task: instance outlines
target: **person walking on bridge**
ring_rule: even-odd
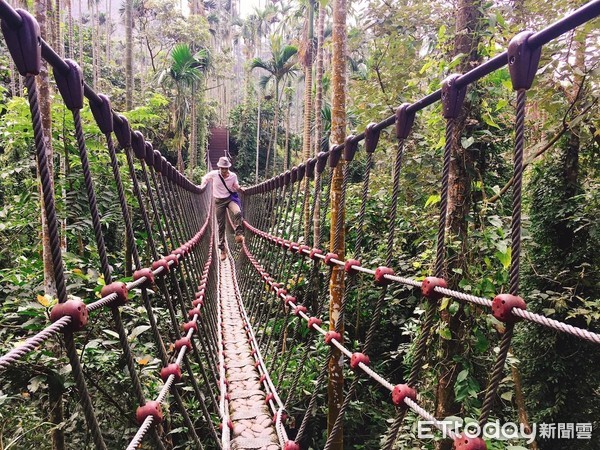
[[[232,215],[233,224],[235,229],[235,239],[236,243],[241,244],[244,240],[242,222],[241,202],[238,193],[243,193],[244,189],[239,186],[237,175],[229,170],[232,164],[227,157],[221,157],[217,164],[218,170],[214,170],[210,171],[203,177],[201,186],[205,186],[210,181],[212,181],[213,196],[215,200],[216,213],[218,225],[220,257],[223,261],[227,256],[225,248],[226,211],[229,210]]]

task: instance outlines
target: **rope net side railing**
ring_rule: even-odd
[[[439,324],[438,311],[451,297],[479,314],[489,312],[504,330],[499,336],[498,352],[490,356],[494,359],[477,421],[482,428],[489,421],[505,369],[516,324],[523,320],[582,340],[582,345],[600,344],[598,332],[527,310],[527,295],[519,296],[519,283],[521,251],[522,187],[526,92],[531,87],[543,45],[600,14],[600,2],[593,1],[538,33],[524,32],[514,38],[506,51],[467,73],[448,76],[439,90],[418,101],[401,105],[393,117],[369,125],[364,132],[348,137],[344,144],[336,145],[286,172],[247,189],[244,198],[246,241],[238,255],[239,284],[251,329],[277,388],[288,418],[285,422],[290,439],[284,448],[293,449],[318,445],[318,432],[326,426],[318,411],[328,371],[335,350],[349,360],[355,374],[350,374],[337,418],[329,423],[324,449],[339,445],[345,415],[365,387],[365,376],[375,381],[391,398],[397,412],[389,427],[379,424],[382,448],[394,448],[408,412],[447,432],[441,417],[434,417],[432,400],[418,396],[423,368],[435,355],[428,349]],[[456,131],[456,122],[469,85],[507,64],[516,96],[513,193],[510,239],[512,252],[506,293],[500,292],[493,299],[471,294],[447,283],[449,234],[447,229],[448,191],[452,147],[460,137]],[[397,257],[398,208],[402,208],[400,188],[405,142],[410,136],[417,112],[441,100],[446,129],[444,155],[441,162],[439,212],[432,276],[416,277],[410,272],[404,273]],[[380,318],[390,310],[390,303],[396,304],[409,317],[419,318],[420,328],[412,343],[405,376],[394,373],[384,375],[391,361],[369,361],[377,339],[396,330],[380,330]],[[398,143],[393,166],[391,196],[385,207],[378,239],[365,234],[365,214],[377,194],[369,191],[381,131],[394,124]],[[345,283],[341,309],[336,312],[335,322],[348,321],[348,313],[359,323],[358,306],[367,312],[362,332],[350,321],[352,333],[340,333],[342,327],[326,329],[323,325],[332,319],[324,310],[333,267],[345,268]],[[355,223],[328,223],[333,172],[341,160],[344,164],[342,187],[336,194],[337,208],[355,208],[346,213]],[[486,449],[483,436],[469,436],[450,431],[443,436],[452,439],[457,449]],[[344,244],[352,256],[338,255],[324,249],[335,247],[344,227],[354,230]],[[384,264],[368,244],[375,241],[385,248]],[[309,364],[316,379],[311,383],[301,377]],[[366,154],[359,166],[355,161],[362,140]],[[414,302],[413,288],[420,288],[421,302]],[[317,333],[325,337],[325,345],[314,337]],[[357,186],[356,173],[361,173],[361,186]],[[344,203],[353,195],[352,206]],[[318,420],[318,431],[310,425]],[[307,215],[305,205],[313,205]],[[354,303],[348,311],[349,299]]]
[[[221,394],[218,383],[217,300],[215,292],[218,281],[213,262],[214,226],[211,189],[198,187],[175,169],[159,151],[155,150],[139,131],[132,131],[126,118],[112,110],[108,97],[96,93],[85,84],[81,68],[74,61],[61,59],[41,38],[38,24],[26,10],[15,10],[4,1],[0,0],[0,13],[3,35],[17,69],[25,79],[34,132],[36,158],[46,217],[58,302],[51,310],[49,316],[51,323],[0,358],[0,377],[9,370],[21,370],[28,365],[27,358],[50,338],[61,333],[86,424],[78,428],[84,436],[90,436],[96,448],[117,448],[125,445],[127,435],[115,439],[110,418],[98,416],[96,409],[101,396],[121,412],[129,430],[137,423],[140,427],[132,435],[128,448],[138,448],[145,436],[150,433],[153,448],[171,448],[175,445],[189,445],[201,449],[210,441],[210,448],[222,448],[213,416],[223,418],[217,399]],[[72,138],[77,148],[103,283],[99,299],[79,299],[69,292],[69,275],[62,255],[53,179],[46,155],[46,138],[42,124],[36,82],[43,58],[52,67],[56,85],[67,109],[71,111],[74,127]],[[111,167],[115,209],[119,211],[133,267],[133,274],[128,277],[111,267],[97,198],[98,186],[89,159],[88,143],[83,132],[81,112],[86,96],[98,128],[105,139],[106,153],[99,155]],[[110,379],[96,380],[85,369],[86,344],[93,330],[83,335],[79,331],[88,330],[101,324],[117,336],[121,355],[126,367],[127,399],[109,398],[101,383],[110,383]],[[160,368],[153,376],[144,375],[143,379],[136,359],[141,356],[134,346],[142,341],[146,349],[157,354]],[[152,339],[141,339],[140,332],[126,330],[125,320],[130,322],[133,316],[141,328],[151,330]],[[108,326],[101,313],[109,309],[111,321]],[[134,226],[132,214],[140,218],[141,227]],[[117,139],[123,157],[118,155],[113,136]],[[154,380],[164,381],[159,389]]]

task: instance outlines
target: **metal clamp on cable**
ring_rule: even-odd
[[[84,328],[88,321],[89,313],[85,304],[80,300],[69,300],[65,302],[57,304],[53,307],[50,315],[50,319],[53,323],[65,316],[71,317],[71,322],[62,331],[69,331],[73,332],[78,331]]]
[[[442,278],[430,277],[426,277],[423,281],[421,287],[422,295],[428,299],[436,301],[442,298],[443,294],[436,292],[434,288],[439,287],[447,288],[447,282]]]
[[[465,435],[458,435],[454,440],[454,450],[487,450],[487,446],[484,440],[478,437],[469,437]]]
[[[359,364],[362,363],[367,366],[370,365],[370,359],[366,354],[358,352],[356,352],[352,354],[350,362],[350,366],[353,370],[357,370],[359,368]]]
[[[108,285],[103,286],[101,290],[101,296],[105,297],[111,294],[116,294],[116,300],[112,304],[112,306],[122,306],[127,303],[128,299],[128,289],[126,283],[116,281]]]
[[[308,321],[307,326],[309,330],[314,330],[314,325],[321,326],[323,322],[322,319],[315,317],[310,317]]]
[[[110,100],[107,96],[102,94],[98,94],[98,98],[100,99],[100,102],[96,102],[90,101],[90,108],[98,126],[103,134],[107,134],[112,133],[114,129],[113,113],[112,113]]]
[[[365,150],[367,154],[372,154],[376,149],[380,136],[380,131],[377,127],[377,124],[372,122],[368,124],[365,130]]]
[[[328,253],[327,253],[324,260],[325,264],[331,267],[333,267],[337,264],[331,260],[334,259],[338,260],[339,258],[338,254],[330,252]]]
[[[121,147],[126,149],[131,147],[131,130],[130,125],[127,119],[123,115],[118,115],[118,120],[113,122],[114,132]]]
[[[131,145],[135,155],[139,159],[143,159],[146,153],[144,137],[140,131],[133,131],[131,134]]]
[[[136,419],[138,424],[140,425],[144,422],[147,417],[151,416],[154,420],[155,423],[159,423],[163,421],[163,415],[161,406],[159,402],[155,401],[148,401],[145,405],[138,407],[136,411]]]
[[[358,149],[358,145],[359,141],[355,139],[355,135],[350,135],[345,139],[343,153],[344,160],[348,161],[352,161]]]
[[[82,110],[84,103],[84,90],[83,73],[81,67],[74,61],[66,58],[65,62],[69,69],[65,74],[55,68],[53,70],[54,77],[56,81],[57,87],[62,97],[66,107],[71,111]]]
[[[338,343],[342,343],[342,337],[340,333],[333,331],[329,331],[325,334],[324,339],[326,344],[329,345],[333,345],[332,339],[333,340],[335,339]]]
[[[355,259],[350,259],[345,262],[344,267],[345,272],[351,275],[354,275],[358,273],[358,270],[354,267],[360,267],[361,265],[360,261]]]
[[[457,79],[460,78],[460,74],[452,74],[445,78],[442,83],[442,88],[441,99],[443,107],[443,117],[447,119],[453,119],[459,116],[464,100],[466,92],[466,87],[459,88],[456,83]]]
[[[412,388],[406,384],[398,384],[400,385],[395,385],[391,394],[392,401],[395,406],[400,407],[404,407],[408,406],[404,403],[405,398],[410,398],[411,400],[416,401],[416,391]]]
[[[383,266],[379,266],[375,271],[374,277],[375,279],[375,284],[379,286],[386,286],[390,284],[391,284],[392,280],[385,278],[385,275],[394,275],[394,270],[388,267]]]
[[[329,162],[329,166],[332,170],[336,167],[340,160],[344,146],[345,145],[336,145],[331,148],[330,153]]]
[[[145,276],[146,280],[142,286],[143,287],[147,287],[151,286],[154,282],[154,274],[151,269],[147,268],[143,268],[134,272],[133,277],[134,280],[137,280]]]
[[[192,348],[191,341],[188,337],[183,337],[179,339],[174,343],[175,350],[179,351],[182,347],[186,347],[190,352]]]
[[[521,297],[509,294],[500,294],[495,297],[492,303],[492,313],[495,318],[505,323],[515,323],[521,320],[521,318],[513,314],[513,308],[526,310],[526,303]]]
[[[410,133],[413,125],[414,124],[415,114],[414,112],[409,112],[408,109],[411,104],[409,103],[404,103],[398,107],[395,114],[396,118],[395,126],[396,132],[396,136],[399,140],[402,139],[406,139]]]
[[[21,17],[21,21],[20,25],[16,26],[2,19],[1,26],[5,41],[16,67],[22,76],[33,75],[39,75],[41,67],[41,37],[39,24],[33,16],[25,10],[17,9],[16,13]]]
[[[541,47],[531,48],[528,44],[528,38],[535,33],[529,31],[523,31],[511,39],[507,51],[509,72],[511,77],[512,85],[514,90],[529,89],[532,84],[536,74],[541,54]]]
[[[179,382],[182,378],[182,373],[179,364],[175,363],[172,363],[161,369],[160,374],[161,379],[166,382],[169,376],[172,375],[174,376],[174,381]]]

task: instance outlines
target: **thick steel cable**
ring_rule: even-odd
[[[509,293],[517,296],[519,287],[521,241],[521,219],[523,160],[524,144],[525,138],[524,134],[526,89],[519,89],[517,93],[514,160],[512,217],[511,226],[511,263],[509,277]],[[486,424],[490,415],[499,385],[503,375],[504,367],[509,351],[514,329],[514,323],[507,323],[505,331],[501,339],[499,352],[489,382],[481,412],[479,422],[482,426]]]
[[[43,202],[49,234],[50,248],[52,256],[54,276],[59,302],[63,303],[67,301],[67,292],[65,282],[57,219],[54,200],[53,185],[47,158],[36,84],[35,75],[28,75],[24,78],[27,89],[32,121],[38,166],[43,196]],[[73,338],[73,333],[65,330],[64,335],[65,345],[77,387],[80,395],[85,417],[96,447],[102,450],[106,448],[94,411],[91,399],[83,374]]]
[[[88,156],[83,133],[80,111],[76,109],[72,111],[74,123],[76,142],[78,147],[86,189],[94,233],[102,271],[107,285],[112,283],[112,280],[100,217],[98,210],[94,185],[92,179]],[[111,308],[112,315],[118,334],[121,347],[129,370],[135,396],[140,404],[145,404],[145,399],[138,376],[125,329],[122,322],[118,308]],[[124,202],[123,188],[120,182],[120,177],[117,165],[115,171],[116,159],[113,146],[113,151],[111,155],[111,163],[113,172],[117,186],[117,190]],[[123,214],[126,225],[131,226],[128,215]]]

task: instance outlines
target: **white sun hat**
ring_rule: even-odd
[[[222,168],[227,168],[231,167],[232,164],[231,163],[227,157],[220,157],[217,164],[217,167]]]

